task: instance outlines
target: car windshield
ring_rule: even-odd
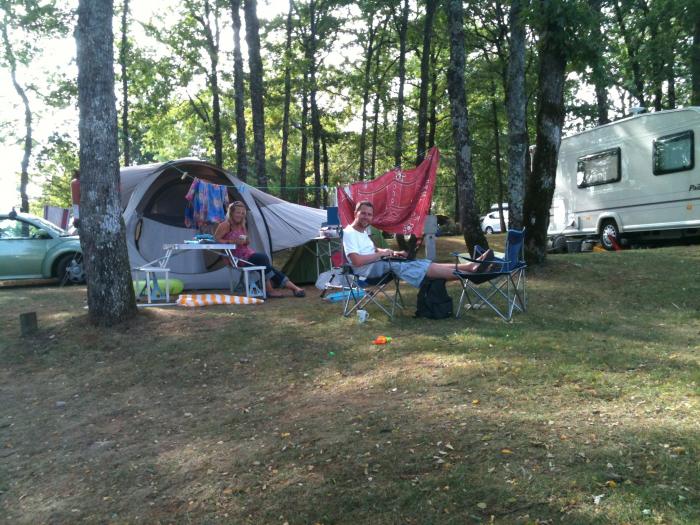
[[[66,231],[52,223],[40,217],[33,217],[32,219],[42,227],[42,228],[61,236],[65,236],[69,234]]]

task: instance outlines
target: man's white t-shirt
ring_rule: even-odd
[[[347,258],[352,252],[361,255],[373,254],[376,250],[373,242],[367,231],[361,232],[356,230],[350,225],[343,230],[343,246]],[[358,275],[366,275],[370,272],[371,263],[358,267],[352,266]]]

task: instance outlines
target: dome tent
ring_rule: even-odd
[[[120,174],[120,191],[131,268],[144,265],[163,256],[163,244],[181,243],[202,231],[186,227],[184,221],[187,202],[184,198],[194,177],[216,184],[228,185],[229,201],[242,200],[248,209],[248,231],[251,245],[255,250],[270,255],[276,251],[301,245],[318,235],[319,228],[326,217],[325,211],[294,204],[268,194],[242,182],[228,172],[209,163],[192,159],[182,159],[169,162],[121,168]],[[169,263],[171,277],[183,280],[186,289],[215,289],[229,287],[229,274],[221,257],[209,252],[185,252],[172,257]]]

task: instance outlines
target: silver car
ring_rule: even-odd
[[[64,282],[81,283],[85,280],[81,247],[78,236],[70,235],[59,227],[37,216],[13,211],[8,214],[0,214],[0,280],[32,279],[43,278],[58,278]]]

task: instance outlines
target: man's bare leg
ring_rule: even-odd
[[[439,278],[449,280],[454,280],[458,278],[454,275],[455,265],[447,263],[432,263],[428,269],[426,276],[430,278]],[[471,273],[477,272],[481,264],[474,262],[462,264],[457,266],[457,269],[462,272]],[[482,261],[493,259],[493,251],[489,249],[476,259]]]

